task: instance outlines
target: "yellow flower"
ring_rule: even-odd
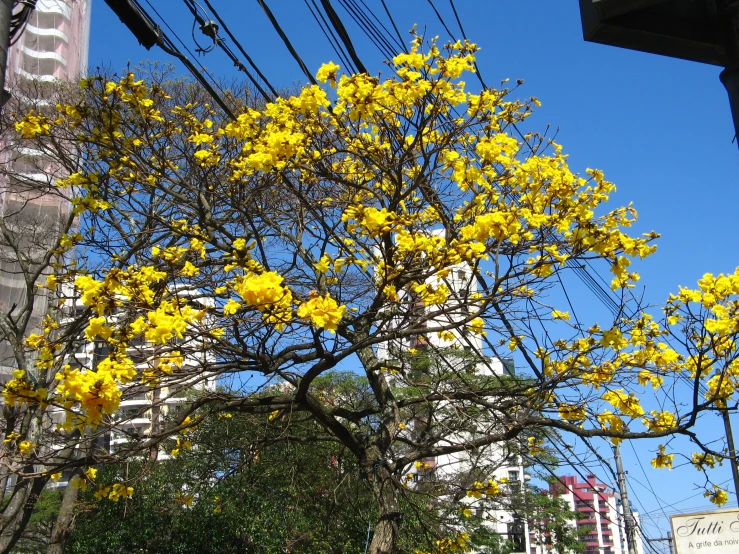
[[[180,272],[183,276],[190,277],[198,276],[200,269],[194,265],[190,261],[186,261]]]
[[[650,461],[653,467],[658,469],[661,468],[665,468],[672,469],[672,465],[674,458],[674,454],[666,454],[664,445],[660,445],[658,448],[658,452],[656,457]]]
[[[718,506],[722,506],[728,502],[728,497],[727,493],[716,485],[714,485],[712,491],[706,491],[703,496],[709,499],[709,501],[717,505]]]
[[[485,335],[484,327],[485,323],[481,317],[476,317],[469,322],[467,326],[467,330],[471,333],[479,335]]]
[[[314,265],[315,269],[320,273],[323,274],[327,273],[330,269],[332,260],[328,254],[324,254],[319,261],[319,262]]]
[[[89,341],[93,341],[99,335],[103,340],[107,340],[112,334],[112,329],[106,325],[106,317],[98,317],[96,318],[91,318],[88,326],[85,331],[85,334]]]
[[[535,437],[527,437],[528,449],[531,455],[535,455],[544,452],[544,450],[541,446],[541,441]]]
[[[29,441],[21,441],[18,445],[18,446],[20,453],[24,455],[34,450],[35,446]]]
[[[716,459],[711,454],[703,453],[694,453],[692,456],[691,464],[699,470],[703,470],[706,466],[712,469],[714,468],[716,463]]]
[[[587,416],[587,413],[584,406],[580,405],[560,404],[558,410],[561,418],[567,421],[575,423],[579,423],[585,420]]]
[[[495,496],[501,494],[501,490],[499,486],[496,482],[489,478],[487,485],[485,489],[485,494],[488,496]]]
[[[327,330],[333,333],[337,330],[339,324],[346,310],[346,306],[339,306],[337,302],[327,294],[323,297],[317,296],[305,303],[300,305],[297,312],[298,318],[310,320],[313,325]]]
[[[109,493],[108,498],[113,501],[117,503],[120,498],[127,497],[132,497],[134,490],[132,487],[128,487],[119,483],[115,483],[112,487]]]
[[[623,389],[613,391],[609,391],[603,394],[602,398],[610,403],[623,414],[635,418],[642,416],[644,411],[634,393],[626,394]]]
[[[570,320],[570,316],[569,312],[563,311],[553,310],[551,314],[553,319],[560,319],[564,321],[568,321]]]
[[[223,315],[228,316],[232,315],[238,312],[241,308],[241,303],[232,299],[228,299],[230,300],[224,305],[223,310]]]
[[[329,62],[322,65],[319,69],[316,75],[316,80],[319,82],[324,83],[328,81],[334,87],[336,83],[337,73],[340,68],[338,65],[332,62]]]
[[[651,431],[655,431],[659,432],[673,430],[677,425],[677,419],[673,413],[665,411],[654,411],[650,411],[652,418],[645,418],[642,420],[645,426]]]
[[[50,125],[47,118],[42,115],[34,115],[33,110],[19,122],[15,123],[15,130],[20,133],[22,138],[33,138],[40,134],[48,134],[50,130]]]
[[[192,494],[184,493],[179,493],[177,496],[177,502],[187,507],[191,507],[192,506],[194,501],[194,497]]]

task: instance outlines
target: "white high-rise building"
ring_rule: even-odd
[[[449,365],[459,365],[467,371],[472,371],[479,375],[495,376],[514,375],[512,359],[503,360],[483,355],[483,341],[481,335],[465,331],[462,322],[468,320],[475,309],[474,300],[479,286],[468,264],[459,264],[450,268],[443,278],[434,276],[425,282],[432,288],[444,286],[450,290],[448,306],[427,306],[410,291],[398,291],[401,302],[407,301],[408,310],[391,319],[389,328],[401,328],[419,323],[429,329],[429,333],[383,343],[377,346],[377,356],[382,361],[395,362],[400,358],[407,358],[410,352],[428,352],[432,363],[426,371],[447,371]],[[408,471],[414,488],[425,480],[453,483],[460,486],[475,469],[489,471],[485,478],[506,482],[509,490],[525,486],[526,475],[519,456],[511,454],[507,445],[494,444],[485,448],[428,458]],[[502,537],[518,543],[520,552],[529,552],[527,522],[505,507],[492,505],[471,496],[462,501],[484,520],[484,525]],[[461,323],[446,333],[437,333],[435,329],[455,324]],[[390,377],[391,386],[403,386],[402,377]],[[459,436],[449,436],[450,441],[464,442],[467,438],[461,431]],[[434,363],[434,352],[439,353],[438,363]],[[414,427],[414,422],[408,422],[409,429]]]
[[[67,175],[40,150],[18,146],[0,137],[0,214],[8,234],[0,239],[0,311],[14,321],[22,320],[27,302],[28,278],[57,239],[63,222],[70,214],[69,199],[53,191],[55,180]],[[90,2],[86,0],[38,0],[23,31],[8,51],[6,83],[18,111],[53,109],[54,82],[77,81],[87,66],[90,19]],[[34,290],[34,304],[25,334],[37,331],[48,309],[48,299],[43,290]],[[0,375],[7,375],[16,366],[15,353],[8,340],[0,334]],[[19,262],[18,250],[24,259]]]
[[[137,376],[132,382],[123,386],[119,411],[107,422],[113,430],[106,436],[105,447],[113,451],[132,440],[143,439],[156,432],[163,419],[178,407],[191,401],[192,393],[199,391],[214,391],[216,387],[216,378],[214,374],[204,373],[200,370],[215,360],[204,341],[196,348],[189,344],[181,365],[166,373],[157,370],[161,357],[171,354],[169,346],[163,351],[161,345],[156,345],[140,338],[129,345],[127,353],[134,363]],[[66,360],[71,370],[94,371],[99,362],[107,356],[107,344],[103,341],[91,341],[82,336]],[[62,312],[66,316],[59,322],[62,326],[77,319],[87,308],[81,301],[73,296],[73,291],[70,286]],[[189,304],[198,309],[213,307],[212,299],[203,299],[196,291],[178,290],[177,295],[181,301],[187,299]],[[53,423],[61,423],[67,415],[59,409],[52,417]],[[148,374],[156,375],[157,383],[147,382]]]

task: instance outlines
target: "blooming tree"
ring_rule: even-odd
[[[629,264],[654,253],[657,234],[629,235],[636,213],[632,206],[608,208],[607,201],[614,187],[599,169],[573,173],[561,146],[539,134],[522,131],[538,100],[516,100],[508,88],[469,93],[460,77],[473,68],[476,45],[460,42],[440,48],[415,36],[411,50],[393,59],[391,78],[343,74],[332,62],[319,68],[316,85],[259,107],[240,104],[235,121],[225,121],[203,100],[173,97],[159,80],[89,78],[82,82],[83,101],[59,106],[55,114],[31,112],[16,124],[22,139],[51,141],[72,134],[82,159],[80,167],[53,184],[70,197],[80,230],[59,240],[66,261],[42,284],[70,306],[76,296],[84,306],[62,330],[54,321],[24,341],[38,361],[19,369],[3,390],[6,406],[51,406],[65,414],[57,433],[105,433],[131,382],[156,388],[176,382],[186,385],[214,376],[233,379],[242,392],[204,395],[170,427],[163,426],[128,448],[146,448],[220,412],[266,413],[291,441],[291,420],[312,422],[315,434],[298,439],[340,442],[356,459],[362,475],[371,484],[378,511],[369,553],[393,553],[400,531],[399,502],[409,468],[437,456],[475,452],[522,437],[533,427],[615,440],[686,435],[700,447],[694,461],[702,468],[728,453],[713,449],[691,431],[701,411],[724,409],[733,399],[737,375],[736,351],[738,274],[704,278],[696,290],[682,289],[658,316],[632,306],[610,321],[586,325],[571,319],[565,305],[552,305],[546,292],[566,266],[597,258],[610,266],[613,290],[626,292],[639,280]],[[372,395],[364,402],[322,393],[314,384],[323,373],[350,366],[366,377]],[[483,337],[485,347],[467,349],[477,368],[514,350],[522,379],[477,371],[452,352]],[[95,368],[65,366],[65,354],[80,333],[104,347]],[[14,460],[36,462],[34,450],[17,443],[10,424],[5,432]],[[466,536],[452,527],[437,550],[463,551]],[[150,358],[142,366],[130,356],[133,344],[152,345]],[[485,480],[472,495],[498,495],[499,484]],[[653,463],[670,466],[674,455],[664,445]],[[435,349],[433,370],[417,362]],[[472,276],[461,285],[456,276],[461,267]],[[102,454],[82,459],[77,465],[103,461]]]

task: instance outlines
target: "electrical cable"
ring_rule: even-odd
[[[335,36],[331,26],[326,21],[321,10],[317,5],[315,0],[304,0],[306,5],[329,42],[329,43],[339,59],[341,65],[351,71],[353,71],[352,66],[341,46],[339,43],[339,39]]]
[[[307,78],[313,85],[318,85],[318,84],[311,72],[310,72],[290,41],[267,4],[265,0],[257,0],[270,21],[270,22],[282,40],[284,44]]]
[[[320,0],[323,7],[330,21],[344,45],[345,48],[349,56],[353,61],[357,69],[361,73],[368,73],[366,68],[358,56],[356,52],[349,36],[341,20],[331,4],[330,0]]]
[[[634,447],[633,442],[629,442],[631,447],[637,460],[639,466],[645,478],[647,485],[648,489],[652,494],[656,500],[659,508],[664,516],[667,517],[664,507],[661,500],[656,493],[653,488],[647,475],[643,465]]]
[[[609,464],[605,463],[599,453],[593,449],[596,456],[600,461],[602,466],[606,467],[613,475],[616,480],[618,480]],[[572,455],[581,466],[588,467],[586,463],[573,451]],[[571,461],[567,462],[587,483],[587,479]],[[646,541],[647,547],[657,554],[653,545],[648,541]],[[553,444],[560,454],[560,455],[564,457],[564,453],[555,445]],[[641,503],[637,498],[632,489],[632,494],[637,502],[641,505]],[[646,537],[642,530],[636,525],[643,537]],[[619,528],[622,528],[618,522]],[[588,446],[592,448],[592,444]],[[585,441],[587,445],[587,441]]]
[[[442,25],[447,33],[454,42],[458,41],[447,25],[440,13],[437,9],[432,0],[427,0],[427,1],[436,15],[438,20]]]
[[[363,30],[365,34],[380,52],[388,59],[394,58],[393,47],[377,28],[366,13],[352,0],[338,0],[350,16],[359,26]]]
[[[184,2],[191,12],[194,18],[193,27],[193,35],[196,23],[199,23],[201,31],[208,36],[206,29],[210,29],[213,41],[213,47],[208,49],[198,48],[198,53],[207,53],[216,47],[220,47],[224,51],[234,64],[236,68],[246,74],[249,79],[267,102],[272,99],[261,86],[251,73],[224,42],[218,35],[218,30],[217,26],[200,15],[199,10],[208,18],[208,14],[193,0],[184,0]]]
[[[200,83],[219,106],[231,119],[236,120],[235,116],[229,107],[207,80],[204,76],[186,56],[179,51],[176,46],[155,22],[137,0],[132,0],[132,4],[157,32],[157,44],[167,53],[174,56],[181,61],[196,79]],[[167,27],[184,46],[184,44],[181,40],[162,17],[151,4],[148,0],[146,0],[147,3]],[[220,88],[217,82],[214,79],[214,83]]]
[[[462,35],[466,42],[468,40],[465,32],[460,18],[453,0],[449,0],[452,9],[458,25],[462,34]],[[474,61],[473,66],[475,70],[475,73],[483,88],[487,90],[487,86],[483,79],[477,63],[478,62]]]
[[[197,57],[190,49],[153,5],[150,0],[144,0],[154,13],[189,55],[193,59],[197,60]],[[215,86],[220,90],[221,94],[227,95],[227,93],[220,85],[215,77],[203,65],[198,62],[200,69],[198,70],[208,76]],[[168,47],[177,49],[172,41],[162,33],[162,35],[168,43]],[[142,11],[142,6],[138,0],[133,0],[133,2],[140,11]],[[178,56],[184,56],[178,49]],[[151,19],[148,14],[144,14],[147,18]],[[160,27],[159,31],[162,32]]]
[[[579,466],[576,466],[570,458],[564,454],[560,448],[552,441],[552,446],[555,448],[562,458],[580,477],[586,484],[588,481],[587,477],[581,471]],[[582,460],[579,457],[574,451],[571,451],[571,457],[574,457],[577,462],[583,467],[588,467],[586,463]],[[604,517],[601,513],[601,518],[616,525],[622,530],[621,522],[614,522],[607,517]],[[647,541],[646,542],[647,547],[655,554],[659,554],[651,543]],[[591,503],[590,507],[595,510],[594,506]]]
[[[241,44],[232,33],[217,11],[212,5],[209,0],[203,0],[206,5],[219,23],[230,39],[233,42],[244,57],[273,95],[273,98],[279,96],[276,90],[245,50]],[[263,93],[264,96],[267,96]]]
[[[194,17],[191,33],[192,38],[198,48],[196,48],[196,52],[202,54],[206,54],[214,50],[218,44],[217,27],[214,31],[211,27],[206,27],[207,24],[206,19],[200,16],[200,11],[207,17],[209,16],[202,7],[194,0],[184,0],[186,5],[191,11]],[[200,29],[207,37],[206,28],[210,28],[212,43],[210,46],[203,48],[199,43],[195,33],[195,28],[197,23],[200,23]]]
[[[38,0],[15,0],[11,9],[11,14],[9,34],[9,42],[10,46],[15,45],[22,35],[25,28],[31,15],[35,9]],[[21,10],[16,12],[13,11],[18,5],[22,5]]]
[[[362,5],[382,28],[383,29],[388,40],[393,40],[400,49],[404,49],[404,46],[401,40],[396,40],[370,7],[366,3],[364,0],[358,0]],[[392,23],[392,17],[391,20]]]
[[[401,46],[402,50],[407,53],[407,47],[404,42],[390,11],[386,4],[385,0],[381,0],[384,9],[395,31],[398,38],[398,42]]]

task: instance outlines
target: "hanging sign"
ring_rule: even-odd
[[[731,509],[671,516],[672,531],[676,554],[736,554],[739,550],[739,509]]]

